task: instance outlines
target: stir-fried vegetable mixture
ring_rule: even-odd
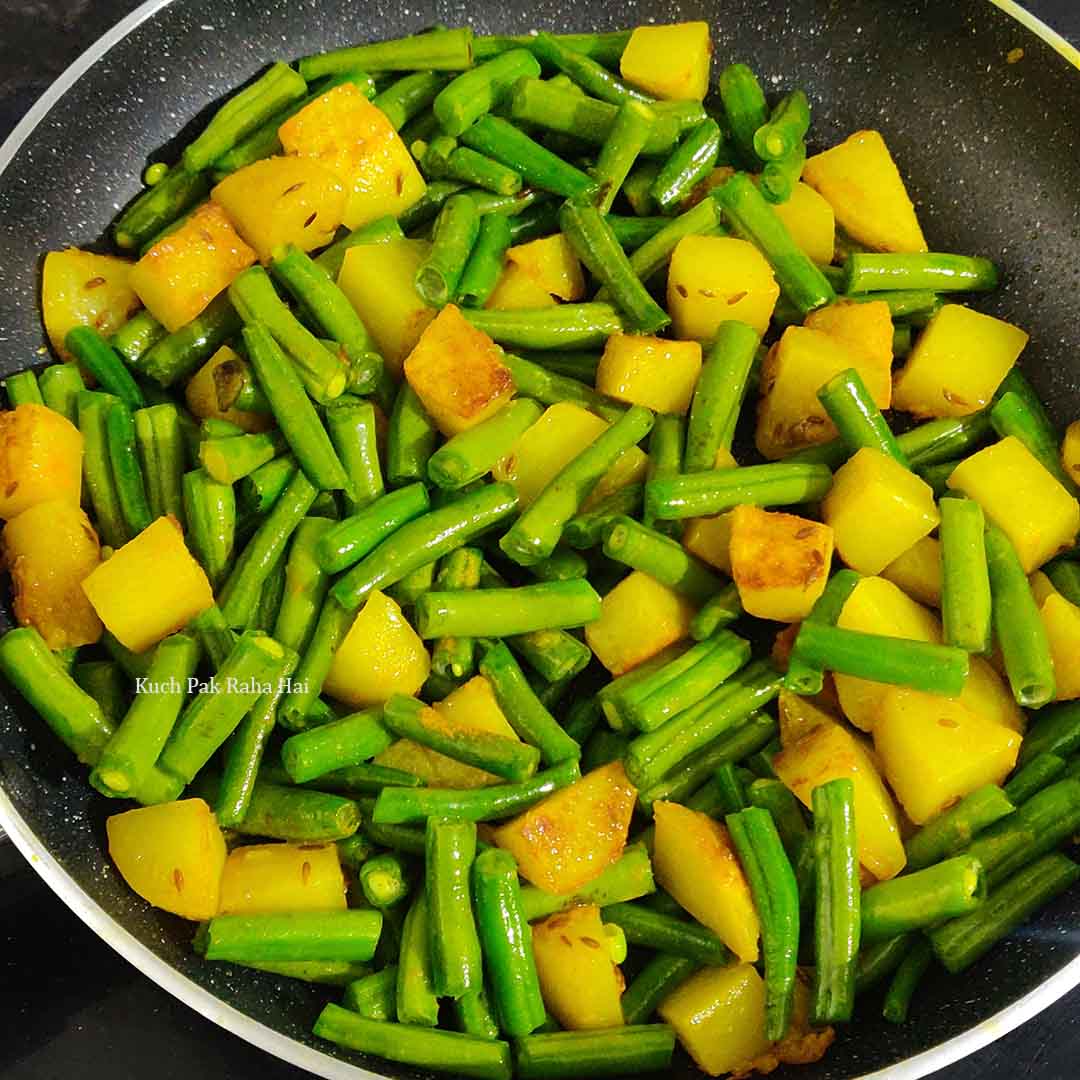
[[[19,627],[0,640],[0,668],[110,798],[143,804],[108,818],[108,848],[120,874],[149,903],[199,923],[194,946],[206,958],[333,986],[314,1032],[342,1046],[414,1066],[492,1080],[620,1075],[666,1069],[677,1042],[711,1076],[816,1060],[872,987],[885,983],[884,1016],[902,1022],[930,968],[961,972],[1080,873],[1060,850],[1080,828],[1080,421],[1061,439],[1017,365],[1028,333],[962,301],[997,284],[998,269],[982,256],[932,253],[883,134],[867,129],[808,157],[810,102],[798,87],[770,99],[746,64],[729,63],[712,92],[710,28],[701,22],[609,33],[485,38],[451,28],[276,64],[224,105],[174,164],[157,163],[111,233],[119,254],[55,251],[43,263],[44,325],[60,362],[6,380],[11,409],[0,415],[0,514]]]

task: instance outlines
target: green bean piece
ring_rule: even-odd
[[[567,547],[558,547],[549,558],[528,568],[530,573],[540,581],[566,581],[588,577],[589,568],[587,560],[577,552]]]
[[[567,200],[559,214],[560,228],[581,260],[595,277],[604,284],[615,304],[624,314],[630,327],[643,333],[654,333],[670,323],[670,317],[652,298],[636,274],[630,261],[600,211],[593,206]]]
[[[765,96],[753,71],[746,64],[736,63],[730,65],[721,72],[719,83],[719,93],[729,127],[742,163],[747,167],[756,167],[759,157],[755,150],[755,136],[758,130],[770,121]]]
[[[729,224],[736,233],[754,244],[771,264],[782,291],[803,316],[835,299],[835,292],[821,271],[795,244],[787,229],[746,174],[738,173],[713,191],[714,196],[722,206]]]
[[[31,371],[22,371],[6,378],[3,382],[8,398],[10,408],[14,409],[23,404],[45,405],[36,375]]]
[[[651,193],[653,198],[662,210],[668,211],[686,199],[696,185],[708,175],[715,165],[723,144],[723,138],[719,125],[710,117],[689,131],[663,164],[653,182]]]
[[[282,763],[292,783],[301,784],[314,780],[331,771],[367,761],[387,748],[393,742],[382,723],[380,708],[362,710],[313,729],[292,735],[282,744],[281,755]]]
[[[715,933],[699,924],[657,912],[644,906],[627,902],[622,902],[603,907],[601,914],[604,922],[619,926],[624,932],[629,943],[684,956],[704,964],[724,964],[731,955]]]
[[[134,366],[145,352],[169,333],[147,310],[143,309],[135,314],[114,333],[109,343],[124,359],[130,365]]]
[[[1015,806],[1019,806],[1065,773],[1066,763],[1064,759],[1054,754],[1044,753],[1033,758],[1028,764],[1017,770],[1003,787],[1005,797]]]
[[[69,331],[65,339],[65,347],[85,369],[91,373],[104,391],[117,397],[132,411],[146,406],[145,397],[118,353],[90,326],[77,326]]]
[[[644,217],[626,216],[605,212],[604,218],[621,246],[629,253],[641,247],[669,224],[671,219],[660,216],[648,216]]]
[[[759,187],[765,199],[772,204],[780,204],[788,201],[803,171],[807,155],[806,143],[800,140],[789,154],[778,160],[766,162],[760,176]]]
[[[430,818],[458,818],[471,821],[498,820],[515,814],[555,791],[581,778],[577,760],[571,759],[542,772],[521,783],[489,786],[484,788],[467,790],[385,787],[376,799],[372,821],[377,825],[407,825]]]
[[[345,987],[342,999],[344,1007],[367,1019],[386,1021],[396,1020],[396,1004],[395,997],[398,968],[396,964],[390,964],[382,970],[362,977],[348,983]]]
[[[702,603],[722,589],[722,582],[702,561],[691,555],[676,541],[625,516],[610,519],[603,531],[603,551],[606,556],[631,568],[642,571],[695,602]]]
[[[481,947],[471,903],[470,876],[476,851],[476,826],[474,822],[429,819],[426,828],[426,891],[428,915],[428,937],[434,989],[437,994],[458,999],[469,991],[482,986]]]
[[[303,58],[299,63],[300,74],[309,81],[323,76],[345,71],[363,70],[374,73],[408,71],[457,71],[469,68],[473,63],[473,31],[469,28],[455,29],[439,29],[409,37],[344,48]]]
[[[464,1034],[494,1042],[499,1039],[500,1031],[488,998],[486,988],[482,984],[478,989],[469,991],[451,1003],[459,1030]]]
[[[215,670],[220,668],[236,644],[239,635],[228,626],[217,604],[213,604],[187,623],[186,629],[195,635],[211,665]],[[146,671],[138,673],[145,675]]]
[[[371,910],[319,911],[282,914],[223,915],[212,918],[206,928],[205,958],[209,960],[225,960],[233,962],[344,960],[354,962],[366,962],[372,958],[382,925],[382,914]]]
[[[1054,672],[1046,630],[1016,552],[1007,536],[994,523],[988,523],[985,535],[985,545],[991,595],[993,628],[1002,652],[1007,676],[1016,701],[1025,707],[1037,708],[1051,701],[1055,694]]]
[[[184,439],[179,409],[173,404],[158,404],[137,411],[133,416],[136,440],[145,480],[151,513],[154,518],[168,514],[173,515],[182,525],[186,524],[182,490],[185,456]]]
[[[501,102],[520,78],[539,77],[540,65],[528,49],[515,49],[501,54],[459,75],[442,90],[435,99],[432,108],[443,131],[452,136],[461,135],[485,114]]]
[[[130,534],[136,535],[151,524],[154,519],[147,495],[144,477],[137,450],[134,419],[131,412],[121,399],[112,402],[105,416],[106,437],[114,482],[121,512]]]
[[[1018,393],[1010,391],[999,396],[990,410],[991,425],[1000,437],[1015,436],[1058,481],[1072,494],[1076,495],[1077,487],[1062,465],[1057,434],[1053,427],[1044,422],[1046,413],[1034,411]]]
[[[1048,854],[1029,865],[992,891],[984,904],[976,911],[931,930],[928,935],[936,957],[948,971],[955,974],[964,970],[1040,908],[1062,893],[1080,877],[1080,866],[1061,854]]]
[[[600,63],[569,45],[558,35],[542,32],[531,37],[527,46],[544,64],[561,72],[587,94],[617,106],[627,102],[648,103],[651,99],[643,93],[629,86],[617,78]]]
[[[905,467],[909,464],[898,443],[856,369],[849,368],[833,377],[818,390],[817,397],[839,431],[850,452],[855,453],[858,449],[868,447],[886,454]]]
[[[554,233],[558,230],[557,218],[559,205],[555,198],[549,195],[538,195],[534,203],[508,216],[511,244],[519,244]]]
[[[407,381],[403,381],[397,395],[389,421],[386,450],[386,479],[390,486],[399,487],[414,481],[425,479],[427,464],[435,448],[437,433],[433,422],[424,408],[418,396]]]
[[[332,574],[348,568],[360,560],[403,525],[423,514],[430,506],[427,490],[420,484],[411,484],[382,496],[355,514],[331,525],[318,540],[315,551],[318,562],[324,572]]]
[[[800,902],[796,878],[771,815],[767,810],[753,807],[726,815],[725,820],[750,886],[751,894],[761,922],[766,992],[766,1037],[772,1040],[783,1038],[789,1026],[794,997],[800,928],[799,912]]]
[[[457,490],[488,474],[497,462],[508,454],[522,434],[540,417],[542,410],[537,403],[527,398],[518,398],[478,425],[452,437],[430,456],[427,463],[427,473],[430,480],[443,490]]]
[[[585,550],[599,546],[602,541],[603,531],[612,520],[619,516],[636,514],[641,510],[645,487],[641,484],[629,484],[619,489],[596,504],[591,510],[577,514],[566,523],[562,539],[571,547],[578,550]]]
[[[832,473],[826,465],[774,463],[734,469],[715,469],[656,479],[646,485],[646,505],[656,519],[677,519],[721,513],[738,505],[778,506],[818,501],[827,493],[832,483]]]
[[[553,34],[557,41],[566,47],[587,56],[608,68],[616,68],[631,35],[631,30],[617,30],[605,32]],[[480,61],[512,48],[531,46],[535,39],[535,34],[515,35],[490,35],[475,37],[475,58]]]
[[[452,195],[443,206],[436,220],[430,252],[417,270],[415,281],[416,290],[426,303],[440,308],[455,298],[461,277],[479,234],[480,219],[476,204],[467,194]]]
[[[632,406],[624,415],[579,454],[553,478],[500,541],[500,548],[513,560],[525,566],[538,562],[549,556],[560,539],[564,526],[578,511],[581,505],[623,451],[639,442],[651,429],[654,417],[652,411],[640,406]]]
[[[398,769],[367,763],[358,764],[335,769],[321,775],[317,780],[308,784],[315,789],[356,796],[377,795],[384,787],[391,786],[417,787],[423,785],[423,781],[413,774]],[[334,721],[331,717],[328,723],[320,726],[327,726]],[[282,769],[283,778],[287,776]]]
[[[746,788],[746,795],[751,805],[768,811],[771,815],[784,848],[795,875],[801,907],[808,907],[813,895],[815,875],[814,852],[812,834],[805,821],[801,807],[796,797],[782,782],[774,779],[757,779]]]
[[[430,71],[418,71],[398,79],[374,97],[373,102],[386,116],[395,130],[400,131],[405,124],[430,106],[448,81],[448,76]]]
[[[907,1018],[911,998],[921,979],[928,969],[933,959],[933,951],[928,941],[921,938],[914,942],[900,963],[887,991],[883,1006],[882,1016],[891,1023],[904,1023]]]
[[[408,869],[400,857],[392,853],[383,853],[367,860],[360,869],[358,877],[364,897],[368,904],[377,909],[390,908],[402,900],[409,894],[409,876]]]
[[[349,483],[343,493],[346,514],[354,514],[384,495],[384,485],[377,447],[375,410],[369,402],[339,399],[325,411],[325,421],[333,445],[345,469]]]
[[[713,781],[718,791],[721,811],[726,815],[736,814],[750,807],[744,790],[745,784],[734,764],[726,763],[717,768]],[[748,778],[752,775],[746,770],[741,770]]]
[[[861,578],[853,571],[844,568],[833,575],[805,621],[818,623],[834,627],[845,604]],[[797,638],[792,650],[785,679],[785,688],[801,695],[810,696],[820,693],[823,685],[823,667],[804,653]]]
[[[665,1075],[669,1072],[675,1040],[674,1032],[665,1024],[631,1023],[628,1019],[626,1025],[605,1031],[576,1031],[532,1034],[519,1040],[515,1048],[516,1075],[523,1080],[580,1080],[587,1077],[620,1076],[642,1073]]]
[[[251,789],[249,803],[242,819],[232,827],[243,834],[297,842],[313,842],[334,841],[353,835],[360,825],[360,809],[354,800],[316,790],[279,785],[258,778]]]
[[[226,579],[232,563],[236,524],[236,505],[232,486],[212,480],[204,469],[197,469],[182,475],[182,495],[189,542],[194,554],[206,572],[212,588],[216,590]]]
[[[646,481],[677,474],[681,471],[685,445],[686,425],[683,418],[669,414],[661,414],[656,417],[650,436],[648,446],[649,457],[646,473]],[[658,531],[670,530],[665,535],[677,536],[679,527],[666,522],[660,525]],[[649,528],[655,528],[657,524],[650,514],[644,513],[642,523]]]
[[[856,966],[856,996],[861,995],[872,989],[894,973],[899,967],[912,946],[918,939],[916,935],[909,933],[879,942],[867,945],[860,950]]]
[[[1055,589],[1071,603],[1080,606],[1080,564],[1067,558],[1058,558],[1043,566],[1043,570],[1049,578]]]
[[[308,718],[313,709],[318,708],[319,695],[332,663],[333,655],[354,621],[354,612],[344,610],[331,595],[327,595],[307,648],[298,667],[295,684],[288,692],[281,708],[281,725],[291,730],[303,730],[312,725]]]
[[[120,723],[128,707],[128,685],[125,673],[115,662],[107,660],[76,663],[70,672],[77,685],[98,703],[107,722],[114,727]]]
[[[430,952],[428,944],[428,904],[424,890],[419,890],[405,918],[401,936],[396,993],[396,1011],[398,1020],[404,1023],[434,1027],[438,1024],[438,999],[434,991]],[[420,855],[424,853],[424,835],[421,831]]]
[[[802,90],[795,90],[782,98],[773,109],[767,121],[755,130],[753,138],[753,147],[758,158],[765,162],[780,160],[788,156],[800,141],[804,139],[809,127],[810,115],[808,99]]]
[[[659,171],[662,162],[655,160],[640,160],[631,171],[624,182],[622,190],[635,215],[645,217],[654,214],[657,208],[651,192],[652,186]],[[674,147],[675,143],[673,140],[668,152]]]
[[[75,362],[50,365],[42,372],[38,382],[43,404],[64,416],[73,424],[77,424],[77,411],[76,398],[85,388],[78,366]]]
[[[239,331],[241,322],[227,293],[221,293],[195,319],[156,342],[132,364],[139,373],[155,381],[162,387],[168,387],[194,373],[227,340]]]
[[[854,1000],[856,963],[860,945],[861,915],[859,874],[854,812],[854,786],[849,778],[830,780],[813,790],[814,842],[816,863],[815,970],[811,1009],[812,1021],[817,1024],[851,1019]]]
[[[941,523],[939,528],[943,581],[941,607],[945,642],[972,653],[987,654],[991,645],[991,593],[985,541],[985,520],[982,508],[972,500],[953,498],[940,500]]]
[[[475,670],[476,643],[473,637],[465,635],[450,635],[437,639],[432,649],[431,670],[439,674],[457,680],[468,678]],[[437,572],[435,585],[438,590],[455,590],[474,589],[478,587],[484,558],[480,549],[464,547],[450,553],[440,564]]]
[[[717,630],[727,626],[741,616],[742,608],[737,589],[733,582],[722,589],[706,602],[692,619],[690,629],[691,637],[696,641],[704,641],[713,635]]]
[[[565,401],[574,402],[612,423],[626,412],[625,406],[602,394],[577,378],[556,374],[539,363],[505,352],[501,358],[512,375],[518,395],[549,405]],[[600,319],[618,318],[608,305],[564,305],[559,305],[560,322],[544,319],[543,324],[532,318],[537,312],[530,312],[531,326],[523,328],[521,319],[515,327],[505,320],[494,326],[490,320],[470,320],[481,329],[490,328],[511,333],[517,336],[526,334],[543,343],[542,348],[557,348],[557,339],[565,331],[568,337],[577,337],[579,329],[590,335],[594,335],[594,329],[584,330],[585,324],[597,315],[595,311],[579,312],[566,321],[565,310],[569,307],[605,308],[599,313]],[[605,332],[601,330],[599,340],[604,338]],[[485,310],[484,315],[498,314]]]
[[[256,434],[234,435],[223,438],[206,438],[201,442],[199,450],[199,461],[210,477],[220,483],[232,484],[288,450],[288,444],[280,431],[272,431]]]
[[[1041,753],[1052,753],[1067,759],[1080,747],[1080,702],[1068,702],[1042,710],[1029,729],[1023,740],[1017,764],[1023,767]]]
[[[466,307],[482,308],[494,290],[502,273],[505,254],[511,243],[512,230],[511,219],[499,214],[489,214],[481,217],[477,237],[470,251],[457,287],[457,300]]]
[[[602,144],[592,175],[598,186],[596,207],[603,214],[609,214],[614,200],[648,141],[656,120],[654,111],[641,101],[627,100],[620,103],[616,116]],[[623,247],[627,246],[626,240],[616,232],[616,236]],[[614,233],[614,224],[609,221]]]
[[[652,1017],[661,1001],[698,968],[698,962],[691,958],[662,952],[655,955],[631,982],[622,996],[621,1001],[625,1023],[629,1026],[643,1024]]]
[[[183,163],[170,168],[163,179],[140,194],[125,210],[114,224],[113,235],[118,247],[127,250],[137,249],[206,197],[210,188],[207,179],[200,171],[187,168]]]
[[[998,280],[997,268],[990,259],[941,253],[916,252],[894,253],[868,252],[853,252],[844,260],[845,293],[865,293],[889,290],[923,290],[939,292],[986,291],[996,288]]]
[[[77,395],[76,404],[79,429],[84,441],[83,472],[98,531],[103,542],[114,548],[119,548],[131,538],[121,507],[111,464],[106,427],[106,416],[117,399],[101,392],[83,391]]]
[[[569,198],[590,196],[596,187],[593,180],[585,173],[566,162],[505,120],[488,114],[480,117],[478,121],[461,134],[461,140],[467,146],[494,159],[518,172],[529,186]]]

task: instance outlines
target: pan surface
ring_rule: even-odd
[[[815,143],[829,146],[860,126],[880,128],[900,164],[933,249],[987,254],[1002,266],[1006,284],[980,307],[1023,325],[1033,335],[1022,364],[1059,424],[1080,414],[1080,331],[1074,311],[1080,272],[1074,253],[1080,236],[1080,76],[1067,55],[983,0],[809,0],[763,4],[745,0],[599,0],[571,15],[555,0],[537,0],[524,16],[490,0],[358,4],[347,0],[151,0],[89,51],[40,102],[0,151],[0,376],[46,360],[37,301],[41,253],[71,244],[89,247],[136,190],[144,162],[167,142],[184,143],[203,121],[209,104],[248,79],[270,58],[295,56],[361,40],[398,36],[438,22],[471,25],[479,32],[606,29],[641,23],[703,18],[713,25],[717,64],[749,60],[771,92],[799,85],[811,95]],[[190,950],[191,925],[146,906],[127,889],[104,854],[104,817],[111,808],[86,785],[84,772],[9,690],[0,702],[0,822],[57,893],[100,935],[152,978],[203,1014],[280,1057],[326,1077],[413,1076],[407,1069],[334,1052],[310,1036],[311,1024],[326,996],[322,989],[198,960]],[[1080,892],[1074,889],[960,978],[941,977],[921,988],[912,1022],[899,1028],[882,1023],[873,994],[821,1063],[797,1071],[804,1080],[863,1076],[883,1070],[912,1078],[939,1068],[1002,1035],[1080,982]],[[701,1076],[687,1064],[677,1064],[670,1076]]]

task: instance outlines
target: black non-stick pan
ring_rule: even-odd
[[[1002,0],[746,0],[594,0],[590,5],[541,0],[520,6],[494,0],[375,0],[151,0],[90,50],[41,101],[0,151],[0,376],[42,361],[46,353],[37,300],[41,257],[46,250],[98,243],[115,212],[135,195],[147,157],[198,129],[211,103],[252,76],[264,63],[361,40],[399,36],[438,22],[471,25],[479,32],[606,29],[652,21],[707,19],[713,26],[717,65],[740,59],[753,63],[768,90],[804,86],[813,102],[813,139],[828,146],[860,127],[880,128],[900,163],[932,249],[986,254],[1003,267],[1006,285],[987,302],[987,311],[1022,324],[1033,335],[1022,364],[1058,423],[1080,416],[1080,75],[1073,51],[1036,24],[1026,29]],[[197,960],[190,947],[192,925],[150,908],[128,890],[106,857],[103,822],[111,808],[86,785],[84,772],[9,690],[0,702],[0,822],[52,887],[90,926],[146,974],[205,1015],[270,1052],[325,1077],[409,1076],[409,1070],[339,1053],[310,1036],[311,1024],[326,996],[320,988]],[[1080,982],[1080,888],[1060,899],[961,978],[940,977],[920,990],[913,1020],[899,1028],[882,1023],[877,1000],[868,1001],[820,1064],[797,1070],[802,1080],[863,1076],[883,1069],[904,1077],[922,1076],[990,1042]],[[670,1075],[699,1076],[684,1059]]]

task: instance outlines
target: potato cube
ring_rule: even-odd
[[[832,486],[822,503],[822,519],[834,529],[836,550],[849,566],[865,575],[877,574],[896,558],[937,527],[940,518],[931,487],[887,454],[876,449],[862,448],[835,473]]]
[[[682,1046],[702,1071],[714,1077],[730,1073],[742,1075],[751,1071],[751,1063],[769,1050],[770,1044],[765,1035],[765,983],[755,967],[748,963],[738,963],[720,967],[705,967],[682,982],[662,1000],[658,1008],[659,1016],[673,1028]]]
[[[507,264],[504,268],[497,284],[485,304],[486,308],[492,310],[531,310],[555,306],[558,302],[537,280],[519,266]]]
[[[784,622],[795,622],[805,618],[824,590],[832,557],[833,539],[831,527],[795,515],[765,511],[756,506],[742,505],[732,511],[730,550],[732,573],[744,610],[753,616]]]
[[[508,248],[505,256],[508,267],[516,267],[535,282],[549,298],[554,297],[566,301],[577,301],[585,298],[585,279],[579,258],[566,236],[562,232]]]
[[[881,576],[899,587],[911,597],[920,603],[931,607],[940,608],[942,584],[942,570],[940,544],[937,539],[927,536],[918,541],[909,549],[898,556],[881,571]]]
[[[46,253],[42,273],[41,300],[45,329],[51,345],[63,360],[73,359],[64,344],[67,333],[76,326],[90,326],[107,338],[115,333],[140,306],[139,299],[129,280],[134,263],[126,259],[69,248],[63,251]]]
[[[139,654],[185,625],[213,603],[213,593],[204,571],[185,546],[182,530],[174,517],[167,515],[155,521],[96,568],[82,583],[82,588],[107,629],[128,649]]]
[[[520,739],[500,707],[488,679],[481,675],[477,675],[455,689],[447,696],[432,706],[438,711],[453,725],[483,731],[513,739]]]
[[[986,784],[1001,783],[1015,764],[1022,738],[1015,732],[981,718],[958,701],[895,686],[885,697],[874,731],[874,740],[887,778],[910,819],[918,825],[927,822],[971,792]]]
[[[819,328],[794,326],[786,328],[779,342],[769,350],[762,369],[756,433],[756,447],[767,459],[776,460],[802,448],[827,442],[839,434],[817,396],[819,388],[834,376],[849,368],[856,368],[879,408],[887,408],[890,400],[891,344],[887,351],[870,353],[870,345],[878,340],[877,330],[860,337],[863,347],[853,346],[848,326],[868,319],[854,310],[860,305],[835,305],[828,316],[819,316]],[[891,326],[886,305],[882,304],[889,333],[891,343]],[[865,305],[874,318],[877,303]],[[841,321],[847,324],[842,331],[838,325]]]
[[[154,906],[188,919],[199,921],[212,918],[218,913],[220,881],[226,857],[225,842],[215,816],[202,799],[186,799],[132,810],[111,816],[106,821],[109,854],[124,880],[141,897]]]
[[[832,206],[838,223],[857,242],[877,251],[913,252],[926,251],[927,246],[912,203],[896,165],[881,134],[875,130],[857,131],[841,144],[807,159],[801,178],[821,194]]]
[[[701,370],[702,354],[700,343],[692,341],[671,341],[644,335],[615,334],[608,338],[596,375],[596,388],[611,397],[632,404],[643,405],[658,412],[683,415],[687,412]]]
[[[827,333],[841,342],[859,358],[857,369],[874,401],[880,409],[887,409],[892,401],[893,324],[889,307],[884,301],[848,302],[840,300],[810,313],[805,319],[804,326]]]
[[[396,239],[385,242],[357,245],[347,250],[337,283],[359,314],[393,375],[400,376],[405,359],[416,345],[426,327],[436,315],[436,310],[425,303],[416,291],[414,283],[417,270],[430,250],[429,242],[421,240]]]
[[[346,890],[336,845],[332,843],[271,843],[238,847],[227,856],[221,878],[218,914],[261,914],[283,912],[344,910],[346,906]]]
[[[983,719],[1022,734],[1027,726],[1024,712],[1017,703],[1009,685],[986,658],[972,655],[969,659],[969,673],[963,690],[958,700],[970,710]]]
[[[283,123],[277,134],[287,154],[313,159],[336,175],[347,194],[342,224],[353,230],[386,215],[397,217],[419,200],[426,192],[426,185],[411,155],[385,114],[368,100],[355,84],[345,83],[321,95]]]
[[[655,827],[653,866],[657,882],[691,915],[714,932],[741,961],[754,962],[758,957],[759,921],[746,878],[726,827],[706,814],[672,802],[658,801],[653,804]]]
[[[798,695],[783,689],[778,697],[779,736],[782,749],[792,745],[808,733],[824,723],[835,723],[837,718],[831,713],[822,708],[809,698]]]
[[[822,265],[828,265],[833,261],[835,245],[835,216],[831,205],[809,185],[800,181],[795,184],[788,201],[771,206],[773,211],[786,227],[797,246],[813,261]]]
[[[733,526],[733,510],[716,516],[690,519],[685,527],[682,539],[683,546],[690,552],[710,565],[730,575],[732,571],[730,544]]]
[[[655,26],[640,26],[634,29],[620,59],[620,73],[627,82],[662,100],[703,100],[707,92],[711,59],[713,49],[708,22],[699,21]]]
[[[76,502],[51,501],[36,504],[8,522],[3,531],[3,560],[12,577],[14,611],[19,624],[34,626],[52,650],[94,643],[100,638],[103,626],[81,587],[81,583],[100,563],[100,547],[98,538],[87,517]]]
[[[895,805],[876,768],[870,752],[861,740],[839,723],[824,720],[794,742],[787,745],[772,760],[777,775],[808,809],[812,807],[812,792],[817,786],[837,778],[850,778],[854,785],[854,804],[858,850],[861,864],[879,880],[891,879],[903,869],[906,859]]]
[[[1057,701],[1072,700],[1080,697],[1080,608],[1071,603],[1059,594],[1055,593],[1045,598],[1039,609],[1049,642],[1051,655],[1053,659]]]
[[[152,315],[170,331],[175,331],[196,317],[238,274],[256,261],[256,254],[238,235],[221,207],[212,202],[198,207],[178,229],[159,240],[137,262],[130,275],[130,283]]]
[[[735,320],[749,324],[760,336],[767,329],[779,292],[772,269],[761,253],[749,242],[731,237],[690,235],[681,239],[673,251],[668,272],[667,297],[675,337],[707,343],[714,338],[721,322]]]
[[[910,597],[895,584],[881,577],[870,576],[860,581],[848,598],[837,621],[838,627],[861,632],[935,643],[941,643],[941,627],[936,617]],[[890,688],[885,684],[835,673],[834,681],[841,708],[849,721],[861,730],[871,731],[881,707],[882,699]]]
[[[1061,457],[1062,465],[1068,475],[1075,483],[1080,484],[1080,421],[1074,421],[1067,428],[1061,447]]]
[[[398,603],[376,589],[369,596],[335,654],[324,685],[327,694],[355,709],[384,704],[396,692],[410,697],[417,692],[430,672],[430,657],[420,638],[404,617]]]
[[[1029,335],[1014,325],[958,304],[946,304],[933,317],[917,339],[903,367],[895,377],[894,406],[922,417],[954,417],[970,415],[988,405],[1001,382],[1012,367],[1027,343]]]
[[[947,482],[948,488],[961,492],[979,503],[990,520],[1005,532],[1015,549],[1026,572],[1031,573],[1059,551],[1073,545],[1080,525],[1080,504],[1016,437],[1009,436],[970,456],[956,467]]]
[[[620,675],[660,652],[664,648],[687,637],[695,609],[687,598],[640,571],[634,571],[615,586],[603,599],[600,619],[585,626],[586,641],[599,661],[614,676]]]
[[[273,416],[268,413],[260,413],[231,408],[223,411],[219,405],[214,372],[220,365],[241,360],[240,355],[228,346],[221,346],[189,380],[185,389],[185,399],[192,414],[200,420],[209,418],[225,420],[238,426],[248,433],[264,432],[276,426]]]
[[[624,849],[637,792],[626,776],[621,761],[614,761],[590,772],[569,786],[551,794],[517,817],[493,830],[494,843],[514,855],[522,877],[548,892],[560,894],[574,892],[597,877],[620,857]]]
[[[1055,595],[1057,591],[1049,577],[1041,571],[1037,571],[1029,576],[1029,585],[1037,605],[1041,607],[1048,596]]]
[[[546,1007],[564,1029],[571,1030],[593,1030],[622,1026],[624,1022],[620,1001],[624,980],[604,943],[605,937],[599,909],[594,903],[570,908],[532,925],[532,945],[541,992]]]
[[[520,437],[509,455],[498,462],[493,470],[494,479],[514,484],[522,508],[531,504],[543,489],[564,467],[597,439],[609,426],[606,421],[578,405],[568,402],[563,402],[550,406]],[[624,450],[584,504],[586,508],[620,488],[641,478],[647,465],[647,455],[637,446]]]
[[[342,223],[345,210],[346,191],[335,174],[314,159],[294,156],[276,156],[252,163],[227,176],[214,187],[210,196],[228,215],[240,235],[256,252],[263,263],[268,263],[276,247],[292,243],[306,252],[329,244]]]
[[[28,403],[0,413],[0,519],[10,520],[40,502],[61,500],[77,506],[81,500],[83,436],[66,417],[42,405]]]

